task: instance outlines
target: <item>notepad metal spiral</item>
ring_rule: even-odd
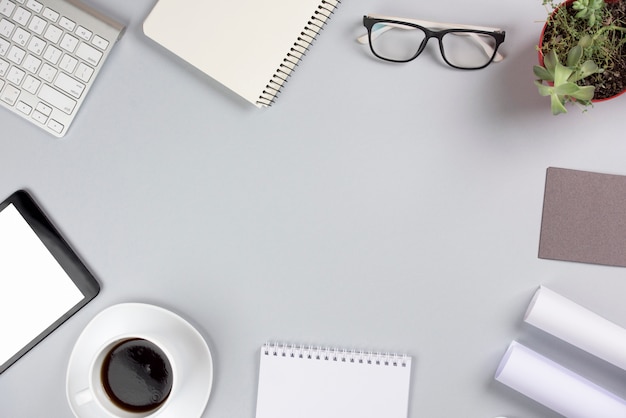
[[[370,351],[346,349],[331,347],[327,347],[307,345],[300,345],[276,342],[266,342],[262,348],[262,354],[266,356],[283,357],[287,358],[326,361],[346,363],[365,364],[378,366],[407,367],[410,360],[409,356],[403,354],[393,353],[386,353]]]
[[[274,103],[283,86],[288,80],[292,72],[299,63],[315,40],[317,36],[341,2],[341,0],[322,0],[302,31],[266,86],[256,103],[259,107],[269,107]]]

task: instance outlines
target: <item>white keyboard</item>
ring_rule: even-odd
[[[65,135],[111,49],[123,32],[124,26],[75,0],[0,0],[0,105],[10,110],[58,137]]]

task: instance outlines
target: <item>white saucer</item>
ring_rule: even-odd
[[[79,418],[98,418],[109,416],[98,402],[90,402],[86,405],[77,406],[75,395],[89,386],[89,369],[98,351],[106,344],[121,338],[135,336],[149,339],[153,334],[172,357],[173,362],[178,366],[177,375],[184,376],[184,382],[176,393],[172,392],[167,403],[149,417],[168,418],[192,418],[201,416],[207,404],[212,386],[213,372],[211,353],[205,341],[199,332],[180,316],[157,306],[138,303],[124,303],[107,308],[94,317],[80,335],[71,354],[68,367],[66,385],[67,398],[74,415]]]

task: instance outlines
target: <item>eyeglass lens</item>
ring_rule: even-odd
[[[452,65],[463,68],[478,68],[487,65],[492,59],[494,55],[496,46],[496,41],[494,37],[486,34],[481,34],[473,32],[449,32],[444,35],[441,41],[444,55],[448,62]]]
[[[372,27],[370,39],[372,50],[381,58],[394,61],[407,61],[415,57],[427,36],[425,32],[417,27],[389,22],[379,22]],[[470,69],[483,67],[489,63],[495,54],[496,42],[494,36],[468,31],[448,32],[443,36],[441,41],[444,57],[449,64],[457,67]]]

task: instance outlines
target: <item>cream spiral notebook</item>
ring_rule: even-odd
[[[267,343],[261,348],[256,418],[407,418],[411,367],[411,358],[405,355],[377,353],[342,349],[313,347],[271,343]]]
[[[258,107],[266,107],[271,105],[289,77],[338,5],[341,0],[159,0],[142,26],[146,35],[178,56]]]

